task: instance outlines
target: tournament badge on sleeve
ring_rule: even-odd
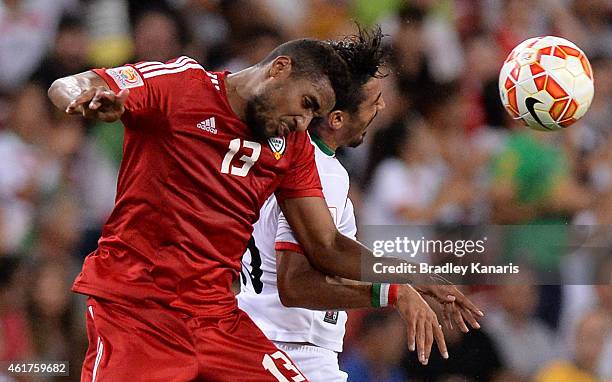
[[[133,67],[129,66],[122,66],[122,67],[107,69],[106,72],[115,82],[120,89],[126,89],[138,87],[143,86],[144,84],[143,80],[138,72]]]
[[[268,142],[269,146],[271,149],[276,160],[280,160],[285,150],[286,146],[286,144],[285,137],[270,137],[272,138],[268,138]]]

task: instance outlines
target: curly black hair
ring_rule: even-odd
[[[343,58],[347,65],[351,81],[350,90],[346,93],[336,94],[336,104],[333,110],[342,110],[351,113],[356,111],[358,107],[365,97],[362,87],[365,84],[372,78],[381,78],[387,76],[383,72],[383,68],[389,55],[389,51],[383,44],[384,35],[379,25],[377,25],[371,29],[366,29],[356,23],[358,34],[344,37],[341,40],[329,41],[330,44],[339,55]]]
[[[337,97],[350,91],[352,86],[352,79],[346,63],[337,50],[332,48],[328,42],[311,39],[297,39],[282,44],[269,53],[258,65],[266,64],[272,61],[279,56],[286,56],[291,58],[292,62],[291,76],[294,78],[305,78],[316,79],[324,76],[328,78]]]

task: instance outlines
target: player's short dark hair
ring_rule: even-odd
[[[388,51],[383,45],[383,39],[385,35],[382,32],[381,28],[377,25],[371,29],[366,29],[357,24],[358,34],[347,36],[340,40],[328,42],[334,49],[346,62],[351,80],[351,88],[346,94],[336,95],[336,105],[333,110],[342,110],[351,113],[356,111],[365,97],[362,87],[365,84],[372,78],[381,78],[385,76],[382,70],[388,56]]]
[[[292,63],[291,76],[299,78],[310,78],[315,79],[323,76],[327,77],[330,81],[337,98],[341,95],[349,91],[350,85],[350,79],[348,73],[347,64],[331,45],[326,42],[312,39],[297,39],[282,44],[275,49],[258,64],[263,65],[268,63],[280,56],[286,56],[291,58]]]

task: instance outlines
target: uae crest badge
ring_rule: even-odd
[[[286,148],[286,142],[285,137],[270,137],[272,138],[268,138],[268,142],[270,149],[271,149],[276,160],[280,160]]]

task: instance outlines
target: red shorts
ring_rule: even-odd
[[[245,313],[240,310],[223,318],[192,318],[171,310],[151,307],[146,308],[129,306],[89,297],[87,305],[87,330],[89,345],[82,371],[81,381],[107,382],[170,381],[204,381],[297,382],[306,380],[286,355],[275,347]]]

